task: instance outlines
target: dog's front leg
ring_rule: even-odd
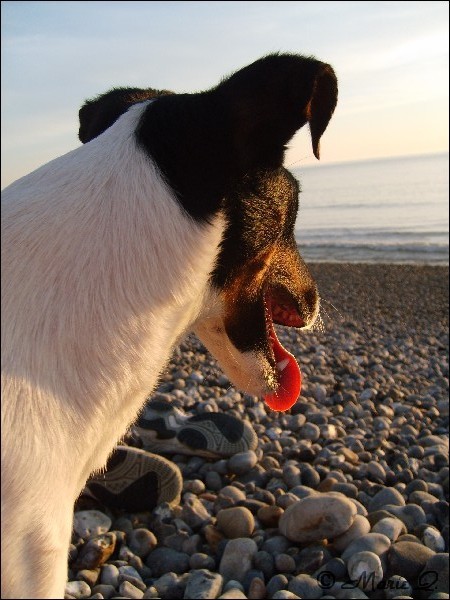
[[[59,491],[54,489],[54,501],[46,504],[44,515],[36,511],[31,511],[20,503],[9,517],[3,521],[2,532],[2,571],[9,574],[9,579],[2,578],[1,598],[64,598],[68,566],[68,552],[71,536],[73,513],[73,506],[72,502],[63,504]]]

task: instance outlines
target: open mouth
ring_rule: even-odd
[[[278,387],[275,391],[265,396],[264,400],[271,409],[278,411],[285,411],[292,407],[298,399],[301,389],[301,371],[294,356],[283,347],[276,334],[274,324],[298,328],[304,327],[305,323],[298,311],[293,300],[285,290],[277,289],[269,289],[264,296],[266,323],[268,339],[272,353],[272,361],[277,374]]]

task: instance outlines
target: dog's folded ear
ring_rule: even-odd
[[[81,142],[86,143],[98,136],[111,126],[122,114],[126,112],[131,105],[139,102],[174,93],[166,90],[155,90],[151,88],[144,89],[136,88],[115,88],[93,99],[86,101],[79,111],[79,121],[80,125],[78,135]]]
[[[291,139],[295,132],[308,122],[310,127],[314,155],[319,158],[319,143],[335,109],[338,94],[337,79],[331,66],[314,58],[288,54],[272,54],[261,59],[238,71],[219,85],[215,91],[231,108],[232,127],[234,131],[236,148],[244,154],[243,160],[260,166],[265,162],[267,167],[281,166],[286,143]]]

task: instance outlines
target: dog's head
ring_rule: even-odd
[[[298,251],[294,236],[294,227],[298,209],[299,184],[283,166],[286,144],[302,125],[309,124],[314,155],[319,159],[319,143],[337,104],[337,81],[332,67],[313,58],[287,54],[274,54],[261,59],[237,72],[209,91],[195,94],[175,94],[148,89],[121,88],[87,102],[80,110],[80,140],[85,143],[98,136],[135,102],[154,100],[146,108],[135,134],[137,142],[158,166],[184,210],[197,222],[207,222],[220,212],[224,215],[227,225],[202,312],[194,327],[196,333],[217,359],[234,384],[247,392],[264,396],[270,407],[285,411],[297,400],[302,378],[295,358],[282,347],[275,333],[274,324],[306,329],[312,325],[318,313],[318,296],[315,284]]]

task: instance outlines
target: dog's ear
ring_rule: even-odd
[[[116,88],[93,99],[86,101],[79,111],[79,120],[80,124],[78,137],[82,143],[88,142],[102,133],[107,129],[133,104],[165,95],[174,93],[166,90],[155,90],[151,88],[144,89],[136,88]]]
[[[296,131],[308,122],[310,126],[314,156],[320,158],[319,143],[335,109],[338,94],[337,79],[331,66],[314,58],[287,54],[273,54],[263,58],[240,70],[221,83],[215,91],[231,108],[232,128],[234,132],[236,150],[241,153],[243,161],[251,163],[245,167],[261,166],[276,167],[282,165],[285,147]]]

